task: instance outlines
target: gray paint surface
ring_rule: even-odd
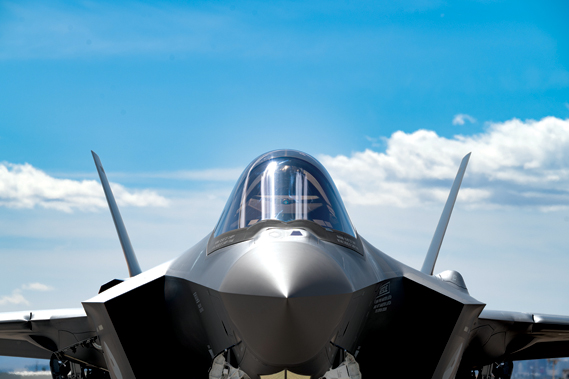
[[[101,369],[114,379],[184,375],[189,365],[205,377],[213,356],[230,352],[231,362],[254,378],[286,369],[316,378],[339,363],[339,350],[344,349],[357,356],[363,375],[371,378],[379,370],[382,375],[394,376],[409,354],[420,354],[430,359],[424,364],[409,368],[416,377],[445,378],[466,378],[470,369],[499,361],[569,355],[569,317],[483,310],[484,304],[471,297],[462,276],[453,270],[432,277],[433,268],[468,159],[463,160],[422,270],[413,269],[388,256],[358,235],[351,241],[310,221],[256,223],[235,239],[209,234],[178,258],[141,274],[132,249],[98,157],[94,156],[117,228],[132,277],[83,302],[83,309],[33,312],[0,313],[0,354],[45,358],[55,354]],[[166,362],[162,365],[148,364],[155,361]],[[216,243],[216,238],[223,238],[223,243]]]

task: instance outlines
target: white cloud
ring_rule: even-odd
[[[28,300],[26,300],[19,289],[17,289],[13,291],[11,295],[5,295],[0,297],[0,306],[9,304],[18,305],[22,304],[24,305],[28,305],[30,304]]]
[[[330,171],[346,201],[355,204],[380,204],[406,207],[444,201],[457,171],[460,160],[469,152],[473,152],[459,197],[461,202],[474,206],[489,206],[493,207],[507,205],[535,206],[545,210],[566,207],[569,203],[569,120],[548,117],[539,121],[514,119],[501,123],[491,123],[485,132],[470,136],[457,135],[452,138],[439,137],[434,131],[420,130],[413,133],[396,132],[388,139],[385,154],[369,150],[354,153],[350,156],[325,156],[319,157],[326,168]]]
[[[454,116],[452,123],[454,125],[464,125],[465,123],[465,121],[469,121],[471,123],[475,123],[476,121],[477,120],[473,117],[467,114],[458,114]]]
[[[0,205],[12,208],[32,208],[36,206],[68,212],[76,210],[90,211],[108,207],[101,186],[96,180],[85,180],[79,181],[75,180],[54,178],[28,164],[22,164],[0,163]],[[139,190],[131,191],[118,184],[112,184],[113,191],[119,205],[128,206],[168,206],[168,200],[151,190]]]
[[[30,302],[23,296],[22,292],[23,290],[30,291],[38,291],[42,292],[49,291],[53,290],[53,287],[37,282],[25,284],[18,288],[13,290],[11,295],[5,295],[0,297],[0,306],[9,305],[30,305]]]
[[[24,284],[22,287],[23,290],[40,291],[42,292],[49,291],[53,290],[53,287],[41,283],[36,282],[32,283]]]

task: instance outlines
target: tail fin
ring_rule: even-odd
[[[92,151],[92,153],[97,169],[112,216],[118,235],[125,257],[127,263],[130,276],[136,276],[142,272],[134,252],[127,232],[114,197],[100,160],[97,154]]]
[[[429,248],[424,263],[420,271],[431,276],[433,274],[434,268],[444,237],[452,212],[460,187],[471,153],[469,153],[463,158],[456,177],[454,181],[446,203],[442,213]]]

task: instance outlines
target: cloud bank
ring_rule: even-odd
[[[553,117],[547,117],[539,121],[514,119],[501,123],[489,123],[486,131],[476,135],[447,138],[439,136],[434,131],[420,130],[412,133],[396,132],[386,140],[387,147],[384,153],[368,150],[354,153],[350,156],[320,156],[321,161],[330,172],[345,200],[350,203],[368,205],[389,205],[407,207],[445,201],[462,157],[472,151],[472,155],[458,200],[475,207],[484,206],[496,207],[505,206],[531,206],[546,210],[565,208],[569,203],[569,121]]]
[[[95,180],[75,180],[54,178],[28,164],[22,164],[0,163],[0,205],[12,208],[29,208],[40,207],[68,212],[76,210],[87,211],[92,211],[107,207],[107,205],[101,185]],[[113,191],[118,204],[124,206],[168,206],[168,200],[151,190],[143,190],[131,191],[118,184],[112,184]]]

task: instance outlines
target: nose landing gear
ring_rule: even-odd
[[[215,358],[209,372],[209,379],[251,379],[245,372],[238,368],[233,367],[230,363],[230,354],[231,348],[228,348],[222,353],[215,357]]]
[[[355,359],[355,357],[346,351],[341,351],[344,355],[344,359],[342,363],[337,367],[326,372],[321,379],[333,379],[340,378],[359,379],[363,379],[359,369],[359,365]]]

